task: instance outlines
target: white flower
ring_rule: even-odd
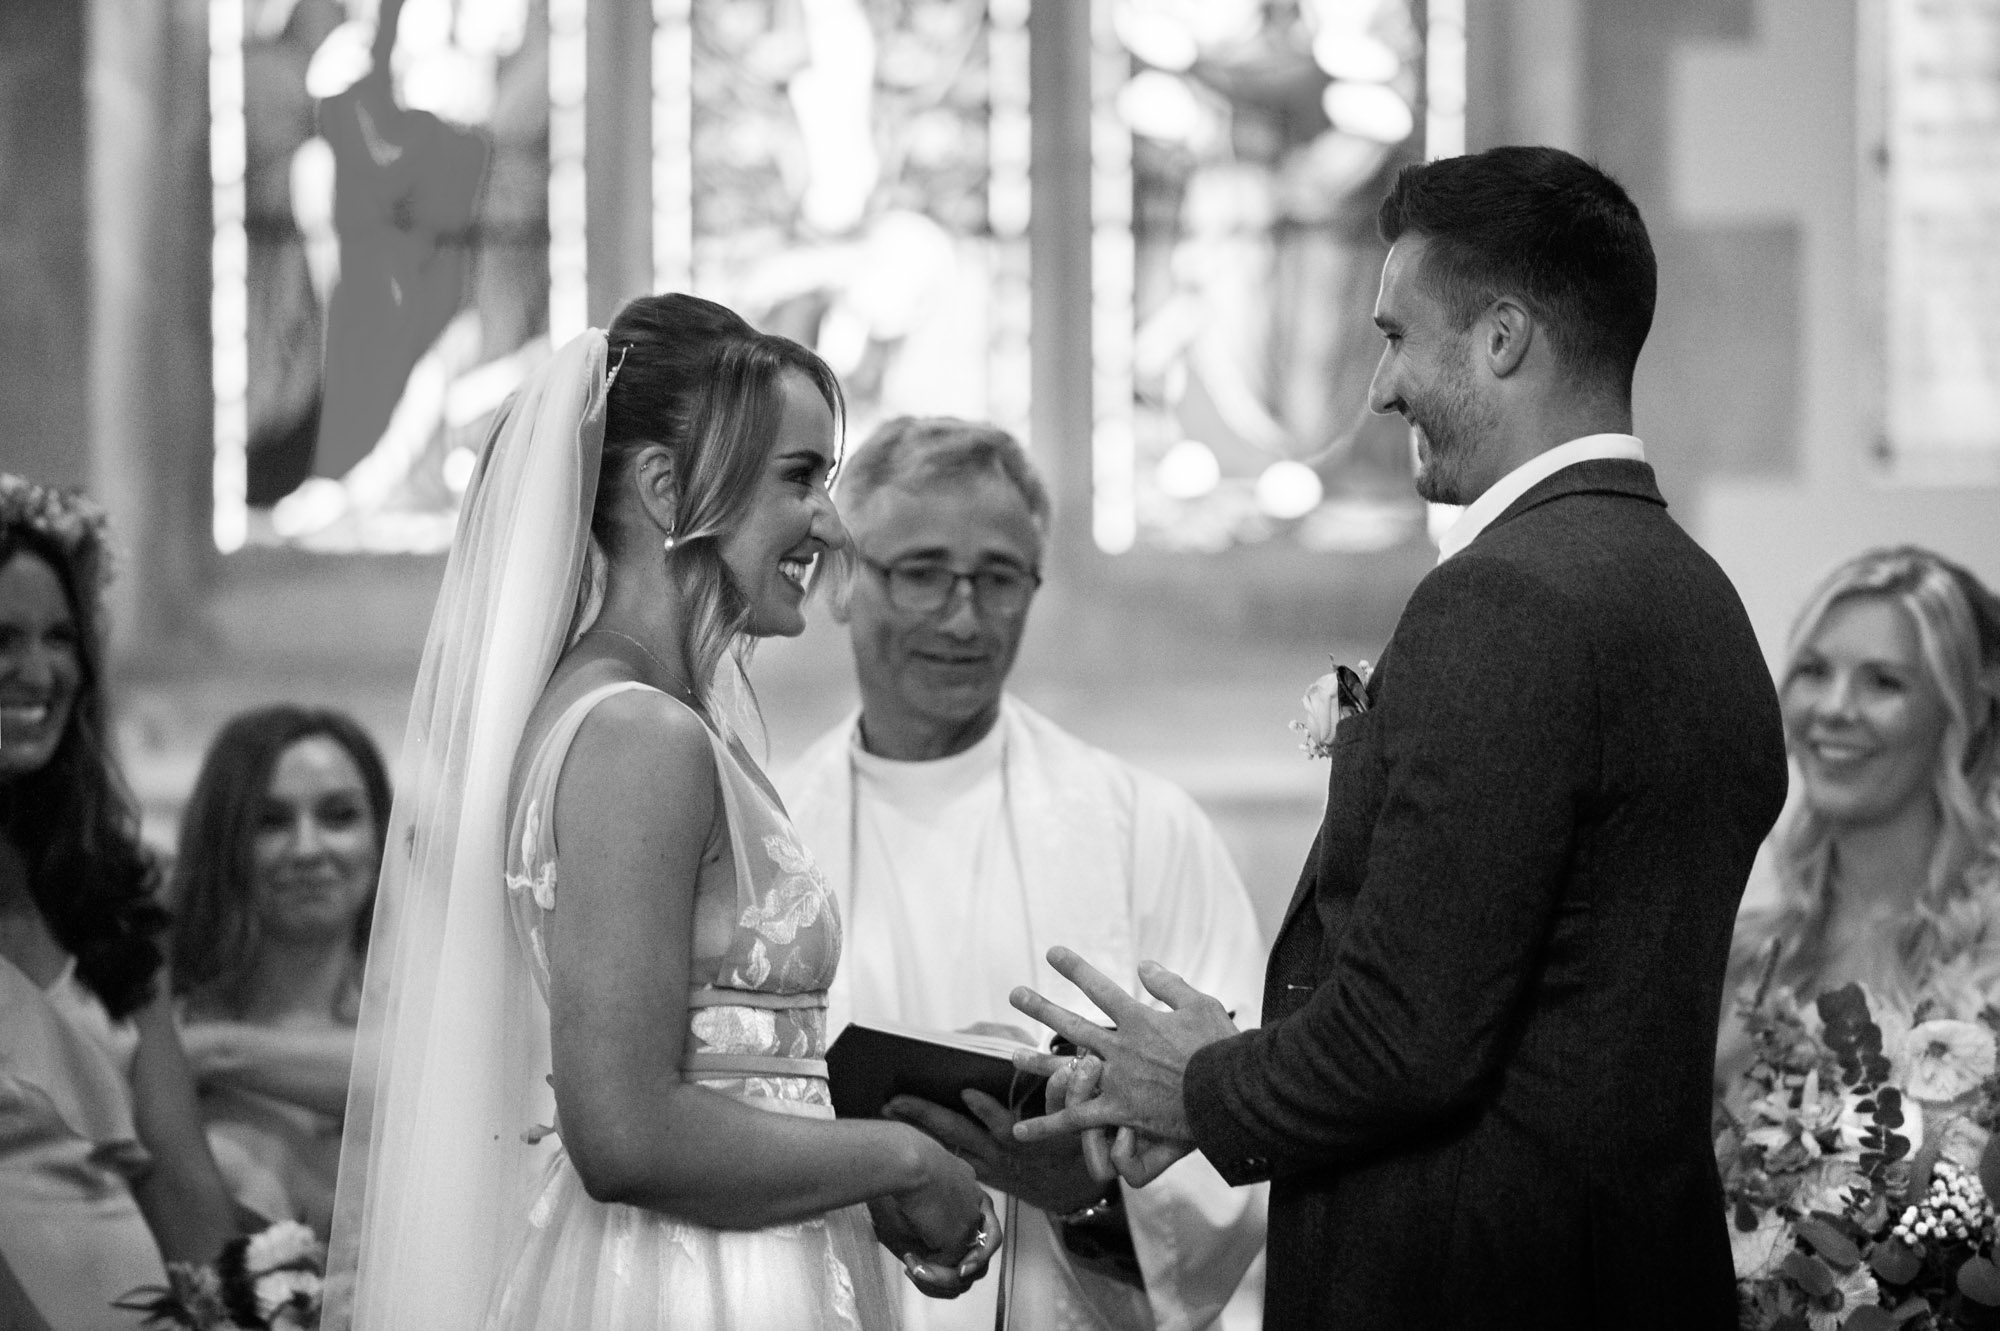
[[[1321,676],[1310,685],[1303,698],[1306,720],[1292,723],[1291,728],[1307,737],[1301,748],[1311,757],[1325,757],[1331,754],[1335,730],[1339,722],[1354,714],[1356,709],[1351,706],[1343,706],[1340,700],[1339,667]],[[1361,661],[1354,671],[1364,686],[1372,673],[1369,662]]]
[[[1336,673],[1330,672],[1315,680],[1309,687],[1302,700],[1306,715],[1305,722],[1296,726],[1306,735],[1306,749],[1315,756],[1323,756],[1330,751],[1335,729],[1340,718],[1338,712],[1338,681]]]
[[[1744,1231],[1736,1227],[1733,1221],[1728,1226],[1735,1272],[1738,1280],[1760,1279],[1774,1274],[1794,1245],[1794,1237],[1790,1225],[1774,1210],[1763,1214],[1754,1230]]]
[[[1971,1176],[1977,1177],[1978,1166],[1991,1134],[1985,1129],[1962,1116],[1953,1116],[1940,1127],[1932,1129],[1938,1137],[1940,1157],[1954,1164]]]
[[[1826,1149],[1844,1156],[1859,1154],[1862,1136],[1873,1124],[1858,1108],[1858,1096],[1832,1088],[1823,1094],[1817,1069],[1807,1074],[1799,1088],[1781,1084],[1749,1109],[1754,1125],[1744,1132],[1744,1142],[1764,1148],[1771,1168],[1798,1169],[1820,1159]]]
[[[264,1275],[256,1280],[253,1291],[260,1317],[268,1322],[283,1309],[296,1313],[316,1307],[321,1297],[322,1285],[321,1277],[309,1271],[277,1270]]]
[[[1837,1272],[1835,1289],[1823,1300],[1813,1300],[1808,1304],[1807,1319],[1813,1331],[1837,1331],[1857,1307],[1876,1306],[1880,1304],[1880,1289],[1872,1272],[1864,1262],[1845,1272]]]
[[[1904,1091],[1911,1099],[1928,1103],[1949,1103],[1971,1092],[1996,1070],[1996,1048],[1993,1034],[1984,1026],[1959,1020],[1944,1019],[1925,1022],[1910,1029],[1902,1044],[1907,1074]]]
[[[1854,1161],[1844,1156],[1824,1157],[1804,1174],[1793,1197],[1792,1205],[1801,1213],[1809,1215],[1821,1211],[1836,1214],[1847,1214],[1859,1190],[1866,1188],[1866,1178]]]
[[[244,1260],[246,1272],[254,1277],[310,1258],[316,1261],[319,1253],[318,1241],[312,1230],[300,1222],[287,1220],[274,1224],[250,1238],[246,1246]]]

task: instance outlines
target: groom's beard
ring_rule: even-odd
[[[1418,495],[1431,503],[1464,505],[1478,496],[1469,492],[1468,474],[1482,438],[1491,435],[1496,425],[1492,411],[1475,398],[1469,366],[1455,362],[1440,377],[1434,389],[1420,402],[1408,403],[1410,423],[1418,430],[1419,469],[1414,483]]]

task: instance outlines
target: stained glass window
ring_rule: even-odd
[[[1422,529],[1425,511],[1411,493],[1407,432],[1399,419],[1371,416],[1365,394],[1381,344],[1370,319],[1384,248],[1375,235],[1374,212],[1395,169],[1424,156],[1425,50],[1420,0],[1093,0],[1093,533],[1099,548],[1113,553],[1139,547],[1212,552],[1281,539],[1319,550],[1365,551],[1397,545]],[[1456,87],[1429,116],[1429,133],[1452,152],[1463,142],[1463,24],[1460,4],[1431,26],[1435,55],[1458,72]]]
[[[444,549],[491,414],[547,348],[552,290],[550,235],[551,191],[551,99],[581,106],[581,86],[564,90],[558,75],[581,64],[556,60],[549,29],[570,10],[580,58],[581,3],[566,0],[212,0],[209,13],[214,260],[215,542],[226,551],[248,544],[291,544],[330,551]]]
[[[1025,437],[1028,402],[1028,0],[654,0],[654,255],[657,286],[692,290],[731,306],[758,325],[814,346],[841,376],[855,438],[897,414],[952,414],[991,419]]]

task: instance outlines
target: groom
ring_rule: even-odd
[[[1274,1328],[1656,1328],[1671,1331],[1735,1326],[1731,1259],[1709,1133],[1713,1046],[1734,913],[1756,849],[1781,808],[1787,777],[1774,691],[1738,597],[1715,563],[1670,519],[1630,420],[1632,372],[1654,310],[1656,267],[1643,222],[1624,190],[1591,165],[1553,148],[1509,147],[1404,169],[1379,210],[1390,245],[1374,317],[1386,342],[1370,393],[1374,410],[1402,414],[1416,432],[1421,496],[1465,507],[1332,745],[1328,808],[1268,963],[1261,1029],[1237,1033],[1220,1005],[1156,966],[1141,976],[1169,1012],[1136,1001],[1065,950],[1050,956],[1117,1024],[1108,1032],[1023,988],[1015,1005],[1096,1054],[1064,1063],[1032,1055],[1070,1107],[1016,1129],[1024,1139],[1091,1129],[1121,1128],[1111,1159],[1130,1183],[1199,1148],[1232,1183],[1271,1179],[1266,1326]]]

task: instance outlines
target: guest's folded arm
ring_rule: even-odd
[[[1232,1182],[1339,1164],[1379,1152],[1478,1102],[1514,1029],[1537,958],[1549,941],[1583,774],[1596,770],[1595,692],[1589,650],[1558,594],[1513,569],[1468,555],[1443,566],[1420,586],[1403,617],[1371,717],[1386,757],[1385,792],[1369,845],[1367,871],[1328,976],[1300,1011],[1200,1051],[1187,1068],[1184,1103],[1197,1143]]]
[[[180,1036],[198,1083],[226,1083],[335,1117],[345,1112],[355,1039],[352,1028],[332,1026],[309,1030],[278,1028],[243,1021],[204,1020],[185,1023]]]

